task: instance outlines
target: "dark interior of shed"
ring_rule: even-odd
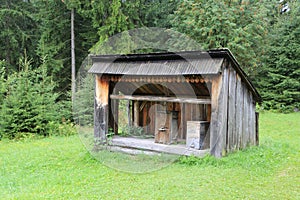
[[[114,130],[115,134],[122,134],[121,128],[130,127],[132,132],[137,128],[142,129],[143,134],[138,136],[146,138],[154,138],[155,143],[170,144],[184,144],[191,143],[191,148],[205,149],[209,148],[209,127],[211,111],[209,90],[212,84],[202,81],[203,77],[184,77],[184,81],[168,77],[158,77],[152,78],[146,77],[144,82],[140,77],[126,77],[110,83],[110,108],[110,128]],[[201,140],[197,144],[193,144],[192,138],[196,131],[202,131],[200,138],[195,138]],[[127,124],[122,124],[121,119],[124,115],[127,120],[125,120]]]

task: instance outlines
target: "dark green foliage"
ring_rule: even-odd
[[[58,123],[67,120],[65,119],[71,115],[65,112],[61,112],[62,106],[66,106],[63,111],[70,109],[67,104],[59,103],[57,101],[59,94],[54,92],[55,84],[50,76],[48,76],[46,67],[42,65],[42,66],[36,69],[32,69],[30,62],[26,58],[21,61],[20,65],[22,68],[21,72],[11,74],[6,81],[6,94],[0,112],[1,119],[0,124],[0,135],[9,138],[18,138],[30,135],[43,135],[45,136],[49,134],[48,126],[50,122]]]
[[[78,72],[76,83],[77,86],[73,105],[73,110],[74,116],[73,116],[75,123],[81,126],[87,126],[92,127],[94,122],[94,95],[95,93],[94,88],[95,82],[95,78],[93,74],[88,74],[88,70],[91,66],[91,61],[90,57],[89,57],[84,60],[82,69]]]
[[[61,0],[51,0],[49,1],[37,1],[33,3],[37,11],[35,14],[35,20],[38,25],[38,30],[40,34],[39,38],[37,42],[37,47],[36,52],[40,59],[43,60],[43,64],[47,69],[48,74],[53,76],[54,80],[57,84],[56,91],[67,91],[70,81],[70,71],[71,66],[70,51],[70,12],[65,5]]]
[[[266,55],[264,58],[264,65],[260,70],[258,76],[258,85],[263,98],[266,101],[262,104],[264,109],[272,109],[284,111],[290,111],[300,108],[300,15],[299,17],[300,7],[298,2],[290,3],[291,11],[278,16],[277,21],[271,28],[269,38],[270,43],[267,50]]]
[[[34,11],[32,4],[19,0],[3,0],[0,4],[0,54],[0,60],[4,60],[6,63],[6,71],[10,72],[18,70],[17,66],[20,56],[26,51],[28,56],[36,60],[35,52],[34,51],[36,47],[36,34],[37,26],[32,15]]]
[[[143,5],[140,12],[140,17],[142,22],[144,26],[151,27],[171,28],[172,26],[172,15],[177,8],[180,2],[180,0],[144,0]]]
[[[264,8],[260,2],[228,1],[223,0],[218,2],[211,0],[199,0],[195,1],[182,1],[174,15],[173,14],[172,26],[175,30],[186,34],[201,44],[202,48],[206,50],[216,48],[229,48],[237,58],[244,69],[251,75],[257,68],[259,61],[258,56],[262,54],[264,37],[267,32],[265,25],[265,21],[261,20],[266,16]]]
[[[2,104],[5,97],[7,87],[6,86],[5,72],[5,68],[6,67],[2,66],[2,62],[0,62],[0,109],[2,108]]]

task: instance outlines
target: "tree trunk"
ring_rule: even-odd
[[[75,63],[75,43],[74,26],[74,8],[72,8],[71,11],[71,81],[72,97],[72,104],[74,104],[74,96],[76,88],[75,77],[76,72]]]

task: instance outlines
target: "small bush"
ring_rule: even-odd
[[[49,135],[49,123],[61,123],[63,119],[70,117],[70,103],[59,101],[58,102],[59,94],[53,91],[56,85],[52,80],[52,77],[47,75],[47,70],[43,65],[37,69],[32,69],[29,61],[26,58],[21,61],[22,71],[9,75],[5,81],[5,89],[1,89],[4,93],[4,97],[2,101],[0,113],[1,120],[0,121],[0,135],[10,139],[15,139],[24,137],[28,137],[32,135],[40,135],[45,136]]]
[[[50,137],[51,136],[68,136],[73,135],[77,133],[77,130],[74,124],[69,121],[67,122],[60,123],[54,122],[49,122],[47,126],[47,131]]]
[[[207,155],[203,157],[202,158],[194,156],[181,156],[178,161],[181,164],[192,166],[198,165],[205,166],[203,165],[210,166],[217,166],[223,161],[221,160],[216,158],[210,155]]]

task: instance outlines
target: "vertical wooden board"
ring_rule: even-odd
[[[199,115],[198,113],[199,119],[199,121],[205,121],[206,119],[206,115],[205,110],[206,112],[205,107],[205,105],[203,104],[199,104],[201,105],[197,105],[198,111],[199,109]]]
[[[218,141],[218,131],[219,127],[218,114],[218,98],[220,94],[221,90],[221,80],[222,82],[221,75],[220,77],[216,77],[212,80],[211,99],[211,113],[210,132],[210,153],[211,155],[215,155],[219,153],[219,148],[216,144]]]
[[[248,140],[249,145],[252,145],[253,140],[251,139],[253,139],[252,130],[252,95],[250,91],[248,91],[248,124],[249,138],[249,142]]]
[[[259,145],[259,113],[257,112],[255,112],[255,125],[256,139],[256,145]]]
[[[195,105],[193,104],[188,104],[189,110],[190,110],[189,115],[190,113],[189,120],[193,121],[194,119],[195,121],[196,110],[194,108]]]
[[[114,126],[113,130],[114,128],[114,133],[117,134],[118,134],[118,130],[119,126],[118,128],[119,118],[119,111],[118,113],[119,109],[119,100],[115,100],[114,103],[114,114],[113,112],[114,118],[114,123],[115,121]]]
[[[148,133],[148,131],[149,133],[147,124],[148,110],[148,103],[145,103],[145,107],[144,105],[142,112],[142,117],[143,119],[142,124],[144,128],[144,132]]]
[[[248,112],[249,112],[248,116],[248,120],[249,124],[248,123],[249,131],[249,144],[252,145],[253,145],[254,137],[253,137],[254,135],[252,127],[253,123],[252,112],[252,94],[249,90],[248,95]]]
[[[228,118],[228,101],[229,83],[228,85],[229,77],[229,70],[228,68],[224,68],[224,73],[222,79],[222,89],[219,104],[218,108],[219,108],[218,118],[222,123],[221,122],[220,133],[220,137],[222,138],[221,142],[222,150],[222,155],[226,150],[226,137],[228,134],[228,128],[227,124]]]
[[[185,121],[191,121],[192,119],[193,112],[192,111],[192,105],[187,103],[186,105],[185,103],[186,109],[186,113],[185,111],[186,116],[185,117]]]
[[[94,112],[94,133],[95,145],[102,144],[106,142],[106,136],[108,132],[108,117],[109,109],[108,105],[109,99],[109,81],[105,77],[97,76],[96,74],[95,83],[95,91]]]
[[[243,104],[243,118],[242,116],[243,124],[243,130],[242,134],[243,142],[242,148],[245,148],[247,145],[249,139],[249,135],[248,120],[248,94],[247,89],[244,83],[243,86],[244,93]]]
[[[114,133],[114,134],[118,134],[118,114],[119,104],[119,100],[110,100],[109,103],[110,101],[109,105],[110,109],[109,118],[109,128],[112,128]]]
[[[201,107],[202,109],[203,105],[195,104],[194,105],[195,115],[195,119],[196,121],[200,121],[201,120],[203,115],[202,112]]]
[[[114,128],[114,123],[115,125],[114,118],[114,114],[113,116],[114,108],[114,100],[113,100],[109,98],[108,101],[108,106],[109,104],[108,109],[108,128],[109,130]],[[112,94],[114,86],[114,84],[115,83],[111,82],[109,84],[109,94]]]
[[[236,77],[235,72],[233,68],[230,69],[229,83],[229,87],[228,104],[228,125],[227,150],[230,151],[235,149],[236,142],[235,139],[235,121],[236,123],[235,114],[235,101],[236,81]]]
[[[191,104],[185,103],[184,106],[184,112],[183,125],[184,133],[183,131],[184,135],[183,133],[183,139],[186,139],[187,127],[187,121],[191,121]]]
[[[251,108],[250,103],[250,93],[248,89],[247,90],[247,134],[248,132],[247,137],[248,137],[247,140],[247,145],[248,147],[251,143],[250,125],[251,121],[250,123],[250,119],[251,111],[250,106]]]
[[[250,106],[249,104],[250,112],[249,120],[250,124],[250,141],[251,145],[255,145],[256,144],[255,140],[256,136],[254,135],[256,135],[255,130],[255,104],[254,102],[252,93],[250,93]]]
[[[235,132],[236,130],[236,139],[237,149],[241,148],[242,146],[242,135],[243,115],[243,90],[240,76],[237,73],[236,76],[236,124],[235,122],[236,127]]]
[[[135,127],[138,127],[139,125],[139,101],[133,101],[134,106],[133,107],[133,123]]]
[[[252,106],[250,101],[250,97],[251,93],[247,88],[247,103],[248,109],[247,107],[248,113],[247,117],[248,121],[247,119],[248,123],[248,140],[247,145],[251,145],[251,112]]]
[[[150,118],[149,127],[150,125],[149,129],[149,133],[150,133],[154,134],[156,130],[155,129],[155,121],[156,121],[155,117],[156,113],[155,112],[157,108],[157,104],[156,102],[152,102],[150,103],[152,112],[149,113],[149,120]]]
[[[178,112],[177,125],[178,125],[177,128],[177,132],[178,136],[177,134],[177,139],[181,139],[182,132],[181,123],[181,104],[179,103],[174,103],[174,111],[177,111]]]
[[[185,108],[184,104],[182,102],[180,105],[181,108],[179,114],[179,119],[180,117],[179,121],[180,119],[179,126],[179,137],[180,139],[184,139],[184,135],[185,131],[184,126],[185,128],[184,124]]]
[[[206,107],[207,107],[206,110],[206,121],[210,122],[211,120],[211,104],[207,104]]]
[[[236,111],[237,113],[236,104],[236,94],[237,96],[236,92],[237,82],[236,75],[236,71],[234,71],[233,74],[233,79],[234,77],[233,84],[233,88],[231,89],[235,90],[233,92],[233,97],[234,101],[232,105],[233,107],[233,114],[232,118],[233,116],[232,127],[233,125],[232,130],[232,135],[233,141],[232,139],[233,145],[233,149],[236,150],[237,148],[237,139],[236,124],[238,120],[236,117]]]
[[[131,126],[132,124],[131,118],[132,120],[131,115],[131,100],[127,100],[126,107],[127,116],[128,124],[126,125]]]
[[[244,143],[245,139],[245,113],[244,109],[245,105],[245,92],[246,92],[242,81],[241,85],[242,93],[241,99],[242,97],[241,105],[242,109],[241,107],[242,112],[241,113],[241,117],[240,119],[242,124],[240,134],[240,149],[243,149],[244,147],[245,141]]]
[[[212,102],[211,107],[212,105],[212,111],[210,131],[210,153],[216,157],[222,157],[223,155],[226,151],[226,142],[227,128],[227,124],[228,90],[228,69],[224,67],[223,71],[222,76],[216,77],[215,78],[212,82]]]

